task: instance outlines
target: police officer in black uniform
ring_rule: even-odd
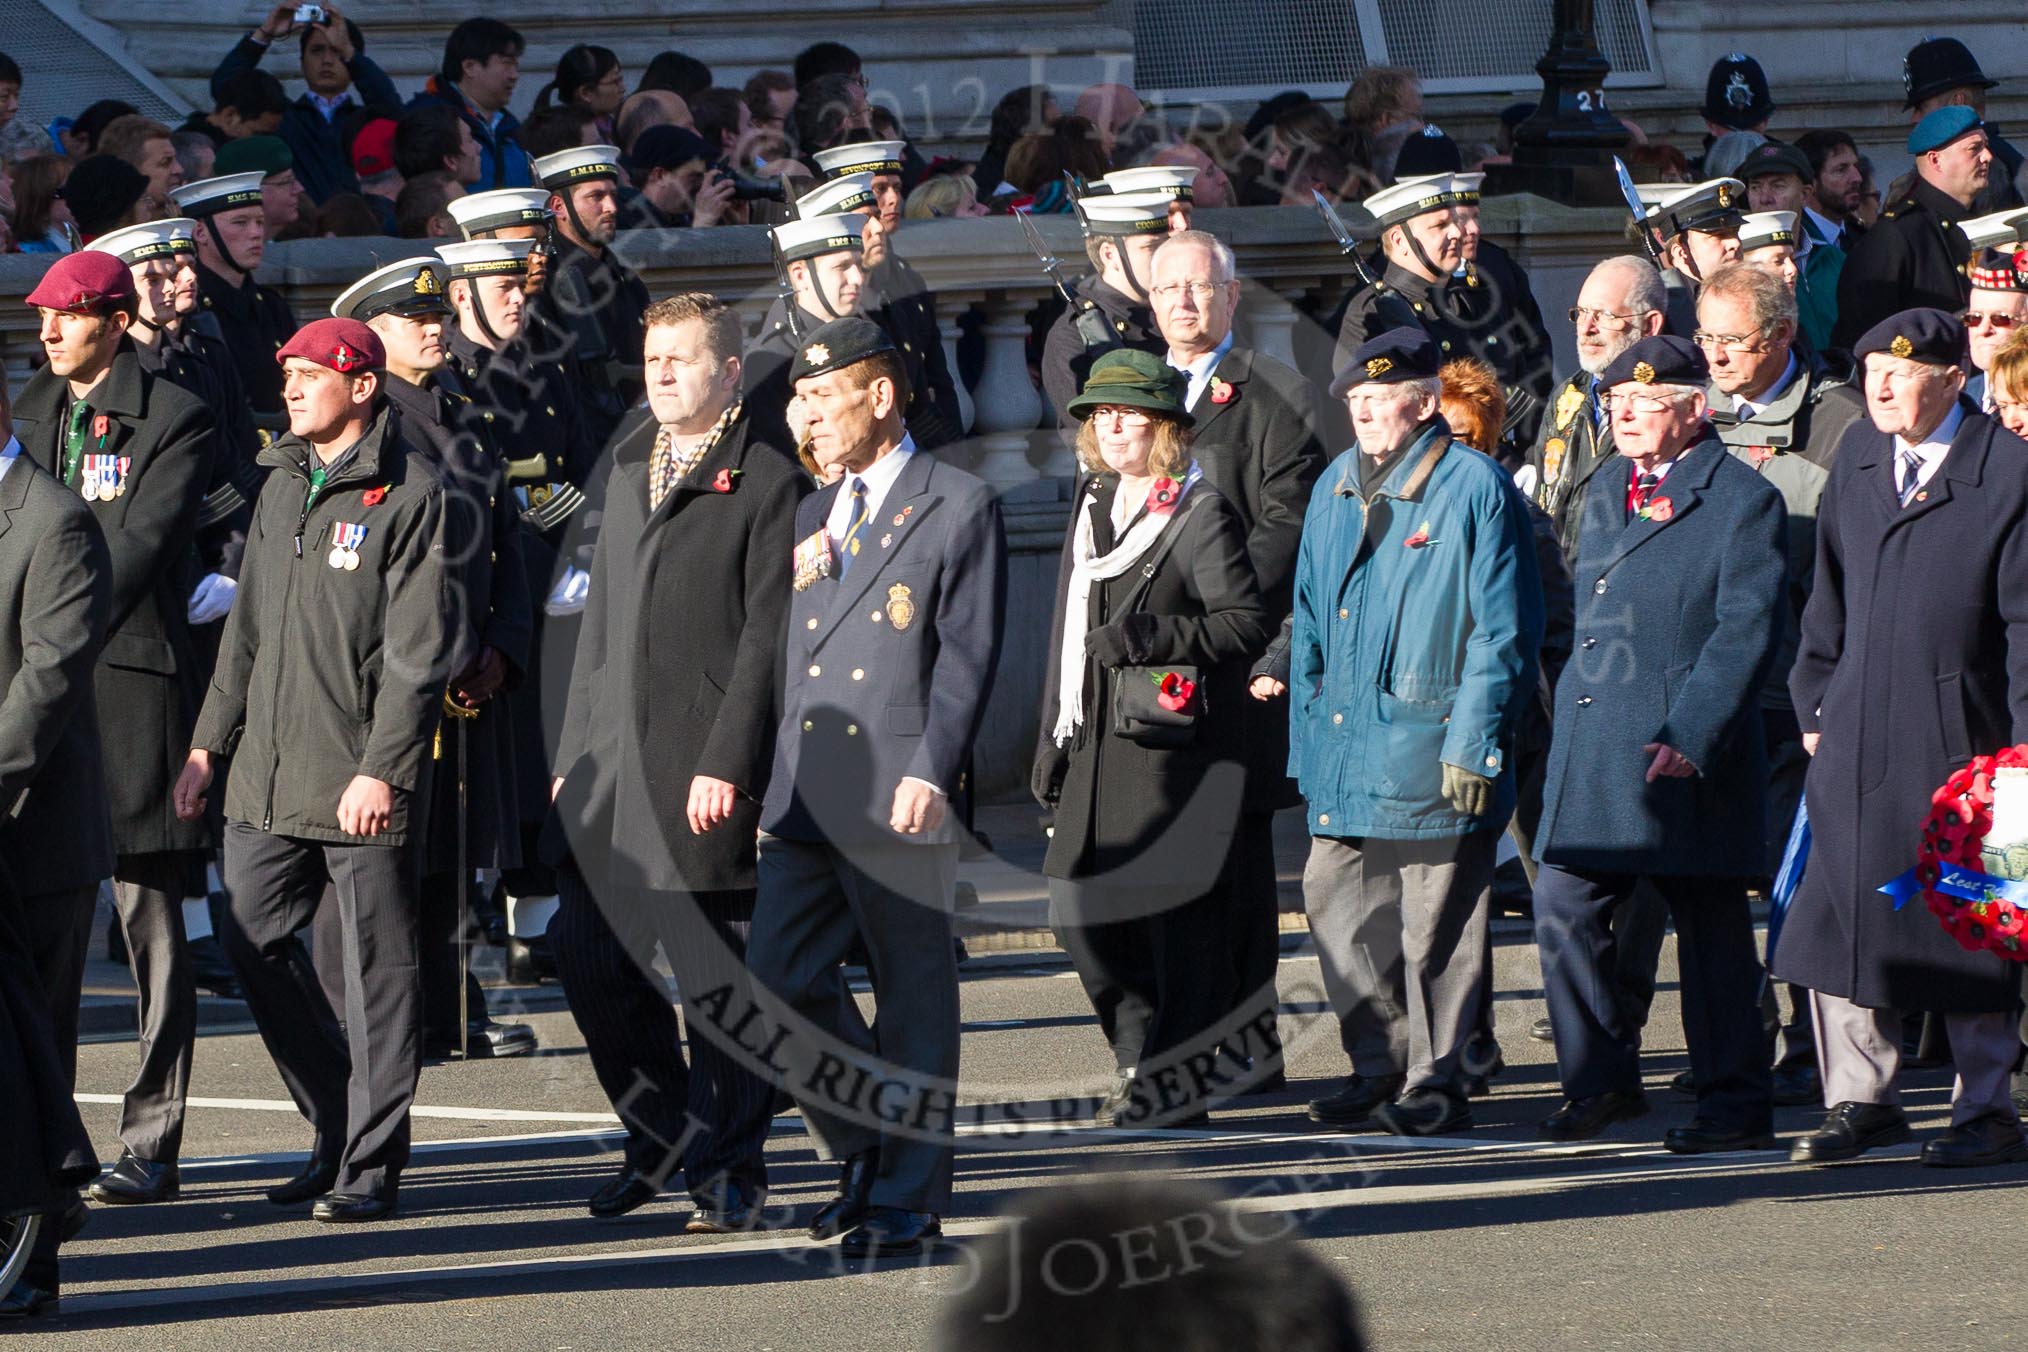
[[[536,181],[551,193],[549,207],[554,219],[557,251],[553,272],[535,305],[535,325],[562,340],[577,364],[593,441],[602,446],[627,412],[640,401],[644,389],[638,359],[643,336],[642,317],[651,300],[644,282],[616,258],[611,247],[618,229],[619,150],[609,145],[574,147],[532,161]]]
[[[278,292],[255,283],[252,274],[261,264],[267,242],[262,172],[252,171],[200,180],[171,190],[171,196],[184,215],[195,220],[199,306],[217,318],[219,333],[230,350],[253,413],[272,429],[282,426],[282,378],[274,355],[297,328],[287,302]]]
[[[1074,430],[1078,422],[1062,411],[1082,389],[1092,361],[1103,352],[1122,345],[1159,356],[1167,350],[1153,320],[1148,300],[1153,254],[1171,231],[1170,204],[1174,194],[1158,191],[1084,197],[1076,206],[1085,233],[1086,252],[1095,270],[1072,288],[1079,300],[1093,306],[1109,335],[1106,346],[1087,341],[1079,329],[1077,312],[1068,308],[1054,321],[1045,339],[1040,370],[1045,393],[1063,429]]]
[[[1996,169],[1983,124],[1974,110],[1958,104],[1932,110],[1912,129],[1906,144],[1916,163],[1907,195],[1885,207],[1877,224],[1854,246],[1839,280],[1837,320],[1831,346],[1848,351],[1863,334],[1885,318],[1912,308],[1935,308],[1954,314],[1963,309],[1970,289],[1963,267],[1971,250],[1959,224],[1975,214],[1973,207]]]
[[[962,415],[935,313],[934,298],[924,278],[895,248],[894,235],[902,220],[904,142],[868,139],[817,151],[813,157],[827,182],[866,173],[873,199],[864,209],[879,228],[865,231],[864,282],[860,311],[887,331],[906,367],[911,398],[905,421],[917,446],[928,451],[963,437]]]
[[[493,423],[474,403],[448,360],[444,334],[453,311],[446,293],[452,268],[438,259],[413,258],[380,268],[346,290],[332,306],[334,316],[366,322],[380,337],[387,356],[387,394],[411,436],[435,457],[447,487],[450,580],[456,619],[443,726],[434,745],[424,852],[420,926],[425,1056],[519,1056],[535,1051],[536,1037],[526,1025],[495,1023],[488,1015],[484,994],[463,959],[469,950],[458,936],[469,929],[467,903],[474,870],[512,868],[520,860],[511,721],[501,694],[520,680],[528,665],[532,622],[518,508],[504,486],[504,461],[491,435]],[[466,994],[461,1017],[459,986]]]

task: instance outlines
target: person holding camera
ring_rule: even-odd
[[[623,154],[620,160],[638,194],[621,206],[621,228],[703,228],[723,224],[744,224],[746,215],[738,178],[704,138],[688,128],[666,125],[650,128],[637,139],[632,150]]]
[[[283,114],[277,134],[289,145],[299,186],[319,206],[338,193],[360,193],[360,183],[346,150],[341,126],[347,113],[361,106],[400,107],[403,101],[388,75],[365,54],[365,39],[359,28],[333,4],[285,3],[279,4],[228,52],[211,76],[210,87],[215,100],[223,107],[235,79],[255,69],[274,44],[295,35],[299,42],[300,73],[308,88]]]
[[[1161,1117],[1169,1126],[1202,1121],[1207,1103],[1207,1080],[1177,1074],[1200,1038],[1231,1005],[1225,953],[1234,888],[1228,871],[1245,778],[1240,720],[1248,660],[1271,635],[1238,513],[1192,458],[1186,376],[1149,353],[1118,348],[1100,357],[1066,412],[1081,420],[1076,445],[1084,478],[1060,566],[1033,790],[1055,821],[1046,861],[1053,929],[1080,976],[1114,1052],[1118,1078],[1098,1110],[1101,1123]]]

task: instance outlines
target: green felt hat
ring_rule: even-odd
[[[1082,391],[1069,401],[1066,412],[1082,419],[1093,409],[1103,406],[1133,407],[1166,416],[1190,427],[1195,420],[1185,406],[1187,379],[1184,373],[1167,365],[1161,358],[1135,349],[1123,348],[1109,351],[1098,357],[1091,368]]]

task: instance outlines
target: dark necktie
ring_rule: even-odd
[[[1920,485],[1920,475],[1923,463],[1920,455],[1912,449],[1903,449],[1897,454],[1901,472],[1901,484],[1898,495],[1901,506],[1906,507],[1912,500]]]
[[[73,403],[66,436],[63,470],[63,481],[67,486],[74,487],[78,486],[78,475],[85,445],[87,425],[92,413],[91,407],[86,400],[80,399]]]
[[[1635,485],[1634,508],[1636,515],[1647,508],[1659,484],[1659,476],[1651,472],[1644,472],[1638,478]]]
[[[840,541],[840,566],[839,575],[841,580],[849,570],[860,548],[859,534],[867,524],[870,516],[867,504],[867,490],[863,478],[856,476],[852,479],[851,490],[853,503],[846,530]]]

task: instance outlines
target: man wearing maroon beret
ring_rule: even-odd
[[[315,1139],[305,1169],[267,1194],[279,1206],[318,1198],[313,1216],[333,1223],[391,1216],[410,1141],[409,1113],[420,1065],[418,937],[421,819],[446,681],[453,624],[445,575],[445,483],[385,399],[382,342],[366,324],[334,317],[307,324],[279,350],[290,431],[260,456],[272,472],[261,494],[215,671],[174,796],[178,815],[193,821],[202,813],[218,756],[234,758],[224,798],[223,874],[229,909],[223,937],[258,1027]],[[343,932],[344,1008],[337,1011],[323,994],[301,937],[331,883]]]
[[[183,923],[183,900],[210,844],[205,823],[178,821],[169,794],[202,698],[187,608],[200,507],[210,481],[215,415],[200,398],[145,369],[128,332],[139,304],[129,267],[116,256],[94,251],[64,256],[26,297],[38,310],[46,365],[29,380],[16,404],[16,430],[25,455],[83,499],[105,537],[110,559],[111,610],[107,638],[94,675],[114,851],[114,898],[139,988],[140,1066],[120,1115],[120,1162],[92,1189],[95,1200],[114,1203],[163,1201],[174,1197],[196,1016],[196,999]]]

